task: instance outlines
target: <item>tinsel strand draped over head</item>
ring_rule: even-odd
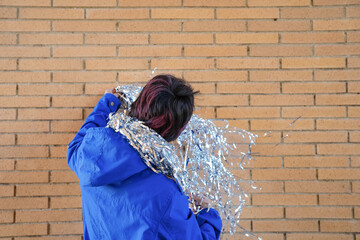
[[[232,236],[238,227],[245,236],[253,236],[260,239],[250,232],[238,225],[240,215],[247,196],[243,189],[244,186],[249,186],[255,189],[250,180],[244,180],[240,177],[232,174],[227,168],[241,174],[244,170],[244,166],[251,158],[251,148],[255,143],[256,135],[244,130],[229,127],[226,121],[220,120],[207,120],[193,114],[188,124],[177,140],[169,143],[153,130],[134,118],[129,117],[126,113],[141,91],[143,87],[135,85],[123,85],[116,88],[117,92],[121,93],[122,107],[115,113],[110,114],[107,126],[124,135],[128,141],[139,153],[145,164],[157,173],[161,173],[176,180],[186,195],[195,195],[201,197],[205,196],[211,200],[210,207],[217,209],[223,221],[223,232],[229,231]],[[219,127],[214,123],[218,121],[224,125]],[[200,209],[194,209],[195,213]]]

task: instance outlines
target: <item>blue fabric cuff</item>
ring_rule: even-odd
[[[106,93],[103,97],[105,98],[107,106],[108,106],[111,112],[116,112],[121,105],[121,102],[114,94],[110,93]]]

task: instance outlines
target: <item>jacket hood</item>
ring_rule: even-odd
[[[109,184],[117,182],[121,182],[149,168],[143,163],[143,162],[138,152],[132,147],[129,144],[123,135],[109,128],[91,128],[87,130],[83,143],[79,147],[79,153],[82,154],[80,159],[81,159],[77,173],[81,185],[98,186]]]

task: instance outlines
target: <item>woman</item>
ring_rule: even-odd
[[[193,198],[203,209],[195,215],[188,205],[189,197],[185,195],[176,180],[161,173],[157,174],[146,165],[138,152],[131,146],[123,135],[110,128],[106,128],[108,115],[118,110],[121,104],[120,94],[111,89],[106,91],[68,147],[68,165],[79,177],[82,195],[84,236],[84,240],[93,239],[182,239],[219,239],[222,227],[222,223],[218,213],[215,209],[207,208],[206,199]],[[170,75],[158,75],[148,82],[132,105],[128,115],[141,121],[167,141],[173,141],[179,136],[190,119],[194,108],[194,92],[190,85],[183,80]]]

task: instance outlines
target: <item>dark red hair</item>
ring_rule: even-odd
[[[143,89],[136,100],[132,103],[129,116],[136,118],[141,121],[143,121],[146,125],[154,130],[169,142],[174,140],[181,134],[192,115],[194,108],[194,95],[198,92],[194,92],[191,86],[182,79],[169,75],[157,75],[148,82]]]

